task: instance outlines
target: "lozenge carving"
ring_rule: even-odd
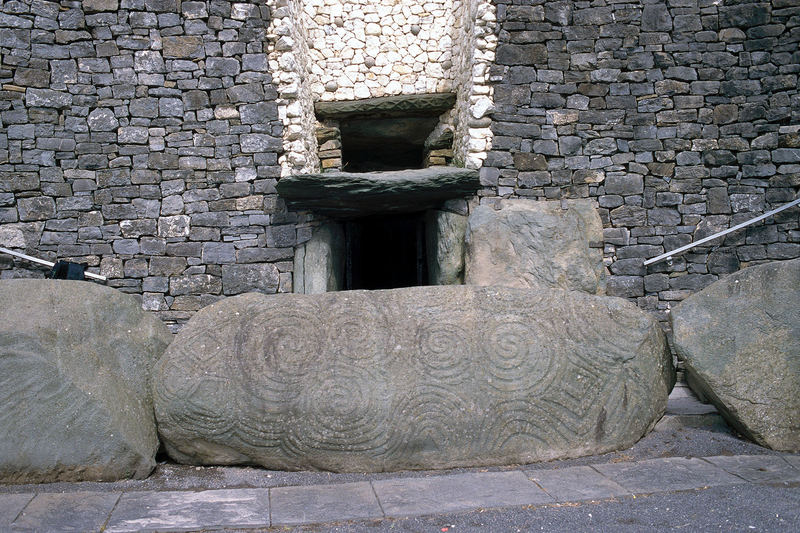
[[[451,286],[301,295],[248,294],[221,301],[197,313],[156,365],[154,381],[155,409],[162,439],[174,459],[194,464],[260,464],[270,468],[346,471],[382,471],[518,463],[603,452],[632,445],[662,416],[674,375],[663,335],[655,321],[625,300],[558,290]]]

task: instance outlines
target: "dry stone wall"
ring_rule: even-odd
[[[229,1],[125,0],[11,0],[0,4],[0,245],[44,258],[80,261],[110,278],[109,285],[141,296],[144,305],[176,328],[201,307],[227,295],[250,291],[291,292],[295,246],[311,238],[310,215],[288,211],[274,189],[280,175],[317,166],[312,99],[348,96],[325,88],[327,65],[320,74],[309,58],[330,48],[328,28],[338,31],[356,20],[337,22],[336,7],[320,0]],[[430,2],[430,11],[445,9],[444,20],[421,21],[415,38],[412,18],[392,28],[394,43],[412,41],[439,24],[454,24],[449,74],[441,78],[457,92],[455,148],[469,167],[481,167],[481,202],[492,205],[496,198],[592,198],[604,221],[605,261],[611,272],[607,290],[664,316],[673,304],[725,274],[757,262],[800,257],[800,227],[797,208],[668,262],[644,268],[641,261],[735,224],[794,199],[800,186],[800,9],[793,0],[753,2],[743,0],[447,1]],[[44,270],[0,254],[0,278],[43,276]],[[312,7],[328,19],[310,23]],[[321,38],[322,29],[326,46],[308,48]]]
[[[265,292],[290,291],[296,215],[287,213],[275,190],[283,132],[267,58],[266,33],[269,11],[263,2],[144,0],[40,1],[21,0],[2,3],[0,18],[0,86],[0,244],[47,259],[63,258],[85,263],[108,278],[111,286],[142,295],[143,307],[171,323],[187,320],[193,312],[225,295],[255,290]],[[4,256],[0,258],[1,277],[42,276],[44,272]]]
[[[724,275],[754,263],[800,256],[800,232],[796,207],[769,220],[664,263],[643,267],[643,261],[754,217],[794,199],[800,186],[800,96],[797,89],[800,70],[800,8],[795,1],[694,0],[567,2],[497,1],[499,40],[492,76],[494,82],[493,149],[481,170],[485,201],[494,196],[545,199],[584,197],[595,198],[604,222],[605,256],[612,275],[608,281],[608,294],[627,297],[664,316],[673,304]]]

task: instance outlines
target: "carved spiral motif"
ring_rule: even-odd
[[[388,436],[386,430],[387,425],[385,404],[389,398],[385,378],[370,370],[354,366],[339,365],[329,371],[309,375],[302,383],[302,392],[298,400],[298,411],[304,414],[304,419],[289,429],[287,448],[302,454],[316,451],[349,452],[355,451],[381,454]]]
[[[253,317],[239,330],[240,334],[237,340],[237,347],[244,369],[245,377],[273,376],[279,381],[296,382],[306,374],[319,352],[321,344],[316,333],[319,329],[316,310],[310,306],[295,305],[291,308],[283,310],[268,310]]]
[[[418,359],[423,367],[423,372],[439,379],[458,378],[462,379],[467,378],[470,358],[470,335],[456,324],[448,323],[423,324],[417,331],[416,338],[416,344],[419,351]]]
[[[352,295],[342,302],[326,307],[322,312],[326,317],[327,332],[325,346],[325,352],[331,356],[335,362],[341,359],[374,364],[384,359],[389,353],[389,344],[390,330],[389,323],[382,310],[367,298]],[[364,316],[370,316],[370,321],[365,320]]]
[[[536,325],[520,320],[516,316],[496,318],[488,327],[489,335],[484,345],[488,361],[489,385],[498,390],[506,392],[542,390],[549,382],[552,363],[551,353],[538,344]]]

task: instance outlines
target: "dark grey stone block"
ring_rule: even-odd
[[[630,494],[630,492],[615,482],[588,466],[578,466],[549,470],[530,470],[526,472],[528,478],[534,481],[550,495],[560,502],[566,502],[597,499],[603,499]]]
[[[519,471],[503,472],[472,473],[421,478],[406,478],[376,481],[372,482],[386,516],[402,516],[457,512],[479,508],[487,508],[550,503],[556,501]]]
[[[307,524],[359,519],[382,518],[384,516],[370,482],[359,482],[333,485],[285,487],[271,489],[272,515],[272,526]]]
[[[693,489],[704,487],[743,483],[742,479],[732,475],[722,469],[697,458],[666,458],[648,460],[630,463],[613,463],[597,465],[593,465],[593,468],[631,492],[638,494]]]
[[[343,172],[287,176],[278,181],[277,190],[291,209],[312,210],[321,213],[335,216],[350,215],[365,215],[373,213],[418,211],[430,207],[435,207],[443,201],[473,194],[479,186],[478,171],[452,167],[432,167],[424,169],[383,172],[351,173]]]
[[[800,469],[794,467],[780,456],[716,456],[703,459],[723,469],[732,474],[754,483],[799,482],[800,478]]]
[[[120,493],[75,492],[71,493],[40,493],[25,508],[23,514],[12,524],[14,529],[33,531],[51,531],[83,533],[89,531],[100,531],[120,497]]]
[[[270,517],[270,506],[268,489],[222,489],[196,492],[133,492],[123,494],[113,512],[104,531],[111,533],[150,531],[179,531],[212,530],[226,528],[244,528],[269,527]]]

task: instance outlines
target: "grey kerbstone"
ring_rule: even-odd
[[[705,460],[733,474],[753,483],[765,483],[796,482],[800,481],[800,469],[796,469],[779,456],[718,456],[716,457],[706,457]]]
[[[277,184],[277,190],[290,208],[300,210],[311,210],[334,216],[359,215],[393,212],[413,212],[440,205],[445,200],[463,197],[474,193],[479,187],[478,171],[453,167],[431,167],[423,169],[380,172],[351,173],[341,172],[284,176]],[[242,140],[242,151],[246,150]]]
[[[190,464],[260,464],[269,468],[374,471],[519,463],[597,453],[623,448],[638,440],[662,416],[674,376],[664,336],[654,319],[624,300],[550,289],[530,290],[460,286],[440,286],[378,291],[348,291],[313,295],[252,293],[225,299],[197,312],[158,363],[153,380],[159,432],[171,457]]]
[[[372,481],[386,516],[408,516],[429,514],[450,513],[475,509],[553,503],[554,499],[529,480],[520,471],[500,472],[471,473],[420,478],[407,478]]]
[[[150,366],[171,340],[171,335],[160,321],[142,311],[136,299],[113,289],[86,282],[39,280],[12,280],[0,282],[0,300],[15,303],[0,307],[1,340],[0,356],[1,426],[16,429],[0,434],[0,479],[4,482],[47,482],[63,480],[114,480],[127,477],[146,477],[155,465],[154,457],[158,444],[152,412],[152,403],[148,387]]]
[[[284,487],[271,489],[272,519],[273,526],[282,526],[374,518],[383,518],[383,513],[369,481],[331,485]]]
[[[6,530],[10,530],[11,523],[16,519],[23,510],[31,501],[36,494],[25,493],[20,494],[0,494],[0,526]]]
[[[114,533],[167,530],[172,531],[205,530],[269,527],[270,518],[269,489],[249,488],[196,491],[131,492],[123,494],[113,511],[103,532]]]
[[[800,259],[749,267],[716,282],[685,300],[670,313],[674,332],[675,348],[702,394],[710,399],[727,421],[743,434],[757,443],[777,450],[800,451],[800,309],[796,304],[800,299]]]
[[[477,285],[502,285],[514,287],[554,287],[600,294],[605,292],[605,268],[602,261],[602,248],[592,248],[603,241],[602,221],[589,200],[568,201],[566,209],[561,209],[561,202],[537,202],[522,200],[506,200],[499,203],[500,209],[496,210],[487,206],[478,206],[470,215],[467,229],[465,263],[465,283]]]
[[[120,497],[120,493],[116,492],[101,493],[95,492],[74,492],[70,493],[40,493],[26,506],[25,511],[13,524],[13,530],[22,531],[100,531]]]
[[[605,499],[630,494],[630,492],[615,482],[607,478],[587,465],[547,470],[533,470],[527,471],[527,476],[538,484],[549,494],[559,501],[566,502],[596,499]]]
[[[593,465],[594,468],[629,491],[638,494],[673,491],[677,490],[698,489],[705,487],[744,483],[742,479],[732,475],[717,467],[697,458],[674,457],[670,458],[645,460],[631,463],[613,463]]]

